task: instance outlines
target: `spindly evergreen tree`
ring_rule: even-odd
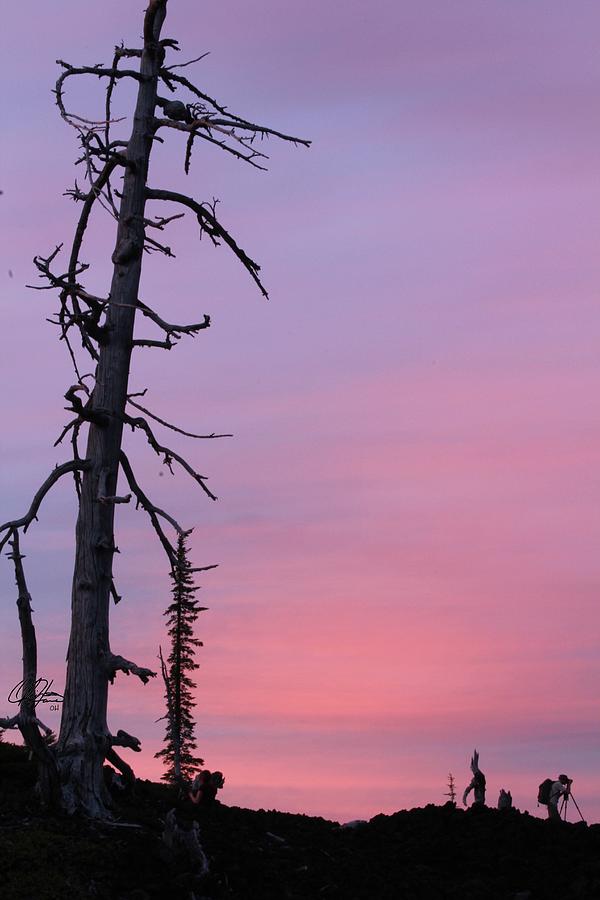
[[[193,754],[197,747],[193,714],[195,703],[192,691],[197,686],[188,673],[200,667],[195,661],[195,648],[204,645],[194,635],[194,625],[199,613],[208,608],[200,606],[195,598],[198,587],[194,585],[193,573],[197,570],[192,569],[188,556],[189,550],[187,545],[188,531],[178,536],[176,565],[170,575],[173,583],[172,594],[173,600],[163,615],[168,616],[169,634],[171,641],[171,651],[166,664],[159,652],[165,685],[165,699],[167,704],[165,746],[154,755],[158,758],[162,758],[168,767],[161,779],[178,784],[191,780],[195,769],[204,763],[203,759]]]

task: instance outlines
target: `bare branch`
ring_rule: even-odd
[[[176,346],[176,343],[172,342],[168,336],[165,341],[161,341],[152,339],[136,339],[132,341],[132,347],[151,347],[169,350],[174,346]]]
[[[65,408],[76,413],[80,419],[92,422],[99,427],[106,427],[109,420],[107,413],[101,410],[97,410],[92,407],[91,396],[84,405],[78,397],[77,393],[82,391],[88,393],[82,383],[70,386],[64,396],[72,405]]]
[[[199,331],[210,327],[211,321],[210,316],[205,314],[201,322],[186,324],[169,323],[139,299],[136,304],[130,304],[115,302],[108,298],[101,298],[91,294],[75,281],[71,283],[67,282],[67,275],[58,276],[51,272],[49,264],[60,249],[61,245],[48,258],[36,257],[35,263],[42,273],[51,283],[46,287],[26,285],[34,290],[46,290],[54,287],[59,288],[65,293],[83,300],[95,313],[94,318],[96,322],[106,307],[112,305],[124,308],[139,309],[143,316],[149,318],[171,337],[176,340],[183,334],[194,336]],[[179,218],[185,214],[180,214],[164,219],[160,219],[153,223],[155,227],[159,228],[176,218]],[[70,317],[74,323],[75,319],[84,320],[86,330],[90,332],[90,325],[85,313]],[[98,328],[99,338],[104,336],[106,329]],[[81,378],[78,374],[78,381],[81,382]]]
[[[40,487],[34,497],[29,510],[24,516],[19,519],[10,521],[0,525],[0,532],[7,531],[7,533],[0,542],[0,551],[9,539],[12,533],[21,527],[25,533],[32,521],[37,518],[37,513],[44,497],[52,487],[63,475],[77,470],[84,471],[89,468],[89,464],[87,460],[83,460],[78,459],[68,461],[57,466]]]
[[[184,163],[184,170],[186,175],[189,174],[190,165],[193,146],[195,135],[193,131],[189,135],[186,145],[186,149]]]
[[[120,463],[129,485],[137,501],[137,506],[141,506],[148,514],[152,525],[168,557],[170,563],[173,569],[176,565],[176,550],[164,533],[159,520],[159,516],[163,518],[170,523],[177,533],[182,533],[183,530],[173,517],[157,507],[149,500],[136,481],[132,468],[125,453],[121,450],[120,457]]]
[[[136,70],[119,70],[115,67],[107,68],[100,66],[90,66],[76,67],[60,59],[55,61],[65,70],[57,80],[54,92],[61,116],[68,124],[78,127],[72,120],[76,120],[88,125],[95,127],[106,125],[106,121],[96,121],[84,119],[66,110],[63,98],[64,84],[67,78],[78,75],[91,74],[100,78],[109,77],[113,83],[115,79],[130,78],[140,82],[145,81],[146,77]]]
[[[137,738],[120,729],[118,729],[116,736],[109,736],[109,742],[111,746],[118,746],[127,747],[139,753],[141,749],[141,741]]]
[[[173,324],[167,322],[163,319],[153,310],[143,303],[138,299],[137,305],[145,317],[149,318],[164,331],[173,338],[178,339],[181,334],[188,334],[194,337],[199,331],[210,327],[211,319],[209,315],[205,314],[202,322],[185,325]]]
[[[209,50],[198,57],[188,61],[187,62],[165,67],[165,70],[169,72],[176,68],[183,68],[200,61],[210,54]]]
[[[254,161],[254,157],[258,154],[253,153],[245,154],[233,147],[228,146],[224,140],[218,140],[212,137],[211,133],[190,132],[186,148],[186,158],[184,164],[184,170],[188,175],[190,165],[191,153],[194,137],[199,137],[203,140],[215,145],[239,159],[248,163],[254,167],[262,171],[267,171],[266,167],[261,165]]]
[[[211,97],[198,89],[194,84],[184,77],[176,74],[170,69],[161,68],[159,74],[165,83],[174,82],[184,87],[203,102],[208,104],[236,127],[255,132],[264,136],[273,136],[285,141],[309,147],[312,142],[308,140],[288,135],[267,127],[258,125],[233,114]]]
[[[27,287],[36,290],[60,289],[61,306],[57,321],[50,319],[46,320],[61,327],[61,339],[66,341],[78,382],[83,381],[68,337],[68,329],[74,325],[78,328],[82,338],[82,343],[94,360],[99,357],[89,338],[95,339],[100,346],[107,343],[109,333],[107,327],[99,325],[99,320],[107,305],[107,301],[91,294],[82,287],[74,278],[88,267],[76,262],[72,275],[68,273],[57,275],[52,272],[50,265],[61,245],[48,257],[35,256],[34,262],[40,273],[40,277],[46,278],[50,284],[43,286],[26,285]],[[83,312],[76,300],[81,299],[89,309]],[[69,296],[72,300],[73,311],[68,310],[67,303]]]
[[[83,423],[80,418],[74,425],[71,441],[73,452],[73,459],[78,461],[81,460],[78,445],[78,439],[80,430]],[[81,474],[79,470],[74,470],[73,475],[76,493],[79,502],[81,498],[82,481]]]
[[[175,258],[175,254],[172,252],[171,248],[146,235],[145,234],[144,243],[144,250],[147,252],[152,252],[152,250],[158,251],[171,258]]]
[[[266,167],[255,162],[255,158],[268,159],[268,155],[257,149],[254,143],[258,133],[253,129],[240,124],[234,119],[218,119],[208,112],[203,104],[184,105],[181,101],[170,101],[162,100],[161,104],[168,118],[155,119],[155,129],[166,127],[189,133],[186,149],[184,168],[187,175],[189,171],[193,142],[196,137],[209,141],[229,153],[261,170],[266,172]],[[223,135],[225,139],[217,140],[212,136],[213,130]],[[229,146],[227,140],[233,141],[239,148]],[[236,128],[250,133],[238,135]]]
[[[109,496],[97,495],[98,502],[105,504],[107,503],[118,504],[125,504],[130,502],[132,495],[128,494],[124,496]]]
[[[15,729],[19,727],[19,713],[11,717],[5,718],[0,717],[0,728],[7,729]]]
[[[111,746],[105,753],[105,759],[113,765],[123,776],[126,782],[132,785],[135,781],[135,775],[133,770],[116,752]]]
[[[169,719],[174,736],[176,734],[176,730],[174,716],[174,708],[170,681],[168,675],[167,667],[162,654],[162,649],[159,644],[159,653],[158,657],[161,665],[161,673],[165,687],[167,703],[167,714],[157,721],[167,718]]]
[[[94,203],[100,194],[102,189],[109,179],[119,162],[117,158],[113,158],[106,162],[106,163],[95,182],[91,186],[89,191],[85,196],[84,203],[77,226],[72,246],[69,264],[69,283],[74,285],[76,276],[76,270],[78,262],[79,254],[92,207]]]
[[[59,79],[62,83],[66,77],[73,75],[88,74],[94,75],[100,77],[111,77],[122,78],[129,77],[141,82],[147,80],[146,76],[142,75],[138,70],[117,70],[116,72],[111,68],[105,68],[99,65],[76,67],[62,60],[58,59],[55,64],[60,65],[65,71],[62,74]],[[133,54],[123,54],[118,55],[134,55]]]
[[[32,721],[36,725],[44,732],[47,738],[54,736],[54,732],[50,727],[46,725],[36,716]]]
[[[124,57],[127,58],[140,58],[142,55],[142,49],[134,48],[126,48],[122,44],[115,47],[115,56],[118,58]]]
[[[175,461],[198,483],[203,490],[211,499],[216,500],[217,498],[205,484],[207,477],[198,474],[189,464],[185,459],[171,449],[160,444],[154,435],[147,421],[141,417],[134,417],[124,414],[123,421],[134,429],[141,429],[146,435],[148,442],[152,448],[159,456],[164,456],[163,461],[169,468],[172,472],[171,462]]]
[[[104,504],[109,503],[117,504],[130,502],[132,494],[130,494],[124,497],[108,495],[107,491],[108,489],[107,485],[110,471],[107,467],[103,467],[100,472],[98,483],[97,501]]]
[[[217,220],[214,211],[209,210],[206,205],[193,200],[185,195],[172,191],[146,188],[147,199],[174,202],[186,206],[195,212],[202,231],[208,234],[215,244],[218,245],[219,239],[223,240],[230,248],[250,274],[264,296],[268,299],[268,293],[262,284],[258,275],[261,267],[255,262],[240,248],[232,237]]]
[[[60,435],[54,443],[53,446],[54,447],[58,446],[62,441],[66,435],[80,420],[79,418],[75,418],[68,423],[63,429]]]
[[[235,130],[236,124],[232,121],[206,117],[193,118],[188,122],[176,120],[172,118],[155,119],[155,129],[165,127],[189,133],[200,137],[204,136],[200,129],[207,129],[209,136],[213,130],[220,133],[243,146],[250,153],[247,157],[240,154],[242,158],[249,161],[254,157],[268,159],[268,155],[251,147],[252,136],[239,136]]]
[[[233,434],[218,434],[214,433],[201,435],[188,432],[178,427],[173,425],[162,419],[132,399],[133,395],[129,395],[126,402],[143,412],[157,422],[173,431],[188,437],[196,439],[212,439],[228,437],[233,437]]]
[[[177,52],[180,52],[179,42],[177,39],[169,38],[165,38],[160,40],[160,46],[164,48],[168,48],[172,49]]]
[[[104,301],[107,305],[113,305],[118,307],[139,309],[144,317],[148,318],[156,324],[166,333],[169,338],[178,340],[182,334],[188,334],[193,337],[200,331],[210,327],[211,321],[210,316],[205,314],[202,322],[185,325],[173,324],[167,322],[154,311],[139,299],[136,304],[125,304],[112,301],[110,298]]]
[[[147,668],[141,667],[119,655],[110,653],[106,659],[106,666],[110,682],[113,683],[117,671],[121,671],[128,675],[131,673],[137,676],[145,685],[151,677],[156,677],[157,673]]]
[[[144,219],[144,223],[146,226],[156,228],[160,230],[164,230],[165,226],[173,221],[184,217],[186,213],[178,213],[166,218],[160,217],[156,219]]]
[[[75,370],[79,376],[76,361],[68,340],[68,330],[74,323],[80,331],[83,346],[94,360],[98,360],[98,354],[90,339],[90,334],[102,343],[102,333],[97,326],[102,307],[94,306],[95,299],[89,295],[83,298],[81,287],[76,283],[77,276],[88,266],[82,266],[79,262],[79,255],[92,208],[96,200],[100,198],[104,187],[109,184],[110,176],[120,161],[114,157],[107,161],[85,195],[76,188],[75,197],[83,201],[83,205],[73,239],[68,266],[68,273],[59,277],[53,275],[49,267],[62,246],[58,246],[48,258],[36,256],[34,262],[42,276],[50,282],[50,287],[61,287],[61,308],[59,317],[62,333],[70,352]],[[84,299],[96,311],[96,315],[86,320],[78,302],[78,298]],[[70,296],[73,306],[73,315],[69,314],[67,308],[67,301]]]

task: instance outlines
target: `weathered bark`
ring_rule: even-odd
[[[153,120],[157,91],[157,76],[165,53],[158,41],[166,13],[166,0],[152,0],[146,13],[138,95],[131,136],[125,152],[126,160],[115,250],[112,259],[114,264],[106,326],[109,339],[99,350],[99,358],[91,409],[105,417],[105,425],[90,421],[86,457],[89,466],[83,477],[76,533],[76,555],[72,591],[72,611],[67,670],[58,752],[63,804],[67,811],[79,811],[94,817],[108,816],[109,801],[103,779],[102,763],[113,745],[107,726],[107,700],[111,653],[109,643],[109,606],[114,548],[114,504],[98,501],[100,483],[107,496],[116,496],[118,471],[132,347],[134,320],[138,296],[144,240],[144,217],[148,166],[153,139]]]

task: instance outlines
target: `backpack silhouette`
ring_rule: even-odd
[[[554,785],[554,779],[550,778],[546,778],[539,786],[538,793],[538,803],[545,805],[547,805],[549,801],[553,783]]]

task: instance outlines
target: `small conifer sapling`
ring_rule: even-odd
[[[447,784],[448,790],[445,794],[445,796],[448,796],[451,802],[454,803],[456,802],[456,798],[455,781],[453,774],[450,772],[448,775],[448,780]]]

